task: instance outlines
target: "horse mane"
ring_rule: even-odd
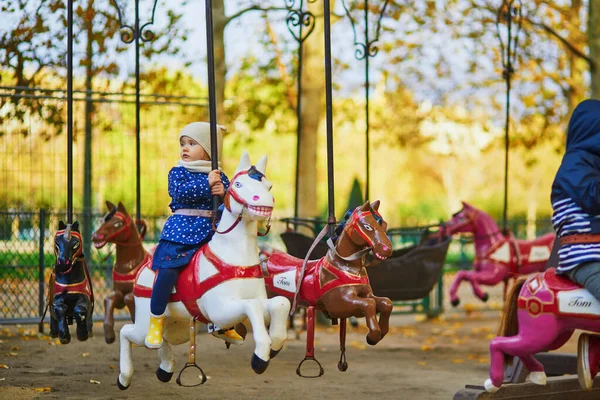
[[[104,216],[103,221],[103,222],[107,222],[108,221],[115,215],[117,211],[117,207],[115,206]]]

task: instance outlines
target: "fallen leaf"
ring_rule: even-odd
[[[95,384],[101,384],[101,382],[99,381],[90,379],[90,383]]]
[[[83,352],[85,353],[81,353],[81,356],[85,358],[90,356],[92,354],[88,352]]]
[[[452,363],[457,364],[464,363],[465,360],[464,359],[460,359],[456,358],[457,359],[452,359]]]
[[[114,365],[109,365],[109,368],[114,370],[115,368],[116,370],[116,366]]]
[[[422,366],[426,366],[427,364],[427,362],[421,361],[419,361],[418,364]]]
[[[14,352],[10,352],[6,355],[11,356],[17,356],[18,354]]]
[[[34,388],[35,391],[38,392],[50,392],[51,390],[51,388],[49,387],[42,387],[38,388]]]
[[[10,349],[13,351],[17,351],[20,350],[20,347],[18,346],[14,346]]]
[[[8,365],[4,364],[0,364],[0,369],[9,369],[10,367]]]
[[[486,337],[486,339],[491,340],[495,338],[497,336],[494,334],[488,334]]]
[[[429,351],[433,350],[434,347],[429,345],[422,345],[421,348],[422,351]]]

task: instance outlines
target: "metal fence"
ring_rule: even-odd
[[[0,323],[34,323],[38,322],[47,300],[46,285],[54,264],[53,241],[59,220],[64,218],[65,212],[41,209],[36,211],[0,211]],[[109,252],[113,245],[108,245],[102,249],[92,249],[89,240],[84,238],[88,266],[91,272],[96,301],[94,318],[98,320],[104,317],[103,299],[112,291],[112,267],[115,255]],[[430,303],[443,304],[445,309],[450,309],[444,296],[457,269],[470,268],[474,252],[473,245],[468,238],[462,237],[454,240],[448,253],[444,276],[440,278],[440,285],[436,285]],[[460,293],[462,301],[461,309],[480,309],[497,308],[502,303],[501,290],[494,288],[490,290],[490,301],[485,305],[474,298],[465,284]],[[420,228],[407,228],[396,232],[392,230],[391,235],[395,248],[411,245],[418,242],[422,232]],[[146,218],[148,230],[144,242],[147,248],[153,247],[158,241],[166,216]],[[270,234],[261,241],[262,245],[278,249],[285,250],[278,235],[288,227],[284,221],[276,221]],[[518,237],[524,237],[523,221],[511,221],[511,226]],[[86,216],[92,221],[92,231],[98,228],[101,222],[102,214],[94,213]],[[428,303],[406,304],[412,312],[420,312],[422,307],[428,307]],[[538,222],[539,235],[548,231],[549,221]],[[116,318],[129,318],[128,313],[124,310],[120,310],[116,312]],[[83,213],[74,212],[74,218],[80,220],[84,217]]]

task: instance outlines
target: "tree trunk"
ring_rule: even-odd
[[[225,54],[225,29],[228,22],[225,12],[224,0],[213,0],[213,24],[214,46],[215,78],[215,83],[217,118],[219,123],[226,125],[230,122],[225,112],[225,93],[227,68]]]
[[[568,86],[567,98],[568,112],[567,118],[569,119],[574,109],[585,97],[584,82],[584,74],[587,64],[585,61],[575,54],[571,52],[569,57],[570,71],[570,78]],[[572,26],[577,27],[580,25],[580,17],[579,17],[582,5],[582,0],[572,0],[570,11],[570,19]],[[580,32],[572,32],[569,36],[573,36]]]
[[[593,63],[590,67],[591,75],[591,97],[595,99],[600,99],[600,0],[589,0],[589,7],[588,32],[588,42],[590,51],[589,55]]]
[[[85,113],[84,164],[83,204],[83,213],[82,232],[85,257],[89,260],[91,255],[92,215],[92,207],[91,203],[92,195],[92,122],[93,104],[91,100],[93,85],[93,30],[94,0],[88,0],[87,7],[87,12],[84,21],[86,33],[86,52],[85,67],[86,71],[85,88],[86,92]]]
[[[317,204],[317,146],[319,125],[323,108],[325,87],[323,19],[321,18],[316,21],[316,25],[314,30],[304,43],[301,102],[302,106],[300,113],[302,120],[302,129],[300,133],[299,180],[299,198],[298,211],[299,217],[315,217],[319,215]],[[323,6],[321,2],[308,5],[310,11],[315,15],[323,15]]]

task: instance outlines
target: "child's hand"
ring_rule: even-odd
[[[221,197],[224,197],[225,193],[225,189],[223,183],[219,182],[218,182],[213,186],[211,188],[211,194],[213,195],[217,195]]]
[[[208,176],[209,186],[212,189],[217,183],[221,183],[222,185],[221,179],[221,175],[219,170],[214,170],[210,172]]]

